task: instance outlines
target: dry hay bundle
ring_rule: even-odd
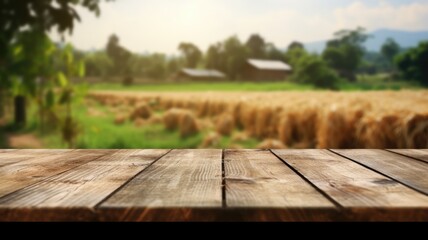
[[[167,110],[176,105],[196,112],[200,116],[217,117],[229,112],[233,119],[235,127],[261,139],[279,139],[285,146],[300,147],[343,148],[376,147],[395,147],[416,148],[427,147],[427,135],[428,91],[417,91],[347,92],[328,92],[318,91],[305,93],[295,92],[250,93],[231,93],[227,92],[215,93],[191,93],[124,93],[98,92],[90,94],[90,98],[103,103],[120,106],[124,102],[129,103],[130,97],[148,102],[152,99],[156,99],[159,104],[158,108]],[[179,129],[179,117],[176,121],[174,129]],[[113,114],[124,114],[124,110]],[[215,128],[214,126],[208,127],[203,128]]]
[[[243,142],[248,140],[249,138],[248,134],[245,132],[236,132],[232,135],[231,140],[233,142]]]
[[[125,116],[121,114],[120,114],[116,116],[114,120],[114,124],[117,125],[123,125],[126,121],[127,120],[126,116]]]
[[[219,147],[220,143],[221,137],[218,133],[214,132],[210,132],[204,139],[200,146],[198,147],[203,148],[214,148]]]
[[[262,149],[283,149],[287,148],[281,141],[274,139],[266,139],[257,146],[257,148]]]
[[[356,123],[359,119],[354,119],[353,115],[358,116],[357,114],[350,114],[347,110],[333,106],[330,110],[325,113],[320,120],[320,125],[318,126],[317,137],[317,148],[352,148],[356,143],[355,133]]]
[[[224,136],[228,136],[232,133],[235,128],[234,120],[231,114],[224,114],[218,117],[216,124],[216,131],[220,134]]]
[[[146,122],[149,124],[159,124],[163,123],[163,118],[160,116],[156,115],[152,115]]]
[[[240,117],[240,122],[242,123],[243,127],[250,135],[251,136],[255,136],[255,121],[257,114],[257,109],[254,107],[246,107],[241,110]]]
[[[282,107],[282,111],[278,117],[277,129],[276,127],[278,137],[285,145],[301,148],[314,148],[316,145],[316,138],[319,125],[321,108],[320,107],[321,103],[312,99],[291,99]]]
[[[387,148],[403,148],[405,144],[404,139],[405,139],[403,130],[402,118],[398,115],[388,115],[380,117],[375,118],[373,117],[367,118],[357,127],[356,138],[359,144],[355,147],[374,148],[380,149]]]
[[[238,103],[233,105],[232,110],[234,121],[235,126],[238,128],[242,129],[243,127],[243,125],[240,118],[241,111],[245,106],[243,101],[239,101]]]
[[[404,128],[405,126],[405,131],[406,147],[409,148],[428,148],[428,114],[415,114],[407,119]]]
[[[93,107],[89,107],[87,110],[87,114],[90,116],[95,117],[104,117],[105,115],[106,114],[102,111],[98,109]]]
[[[197,113],[198,117],[204,117],[208,115],[208,110],[209,102],[207,101],[201,101],[197,106]]]
[[[138,118],[147,119],[152,115],[152,112],[149,106],[145,103],[141,104],[137,107],[136,107],[132,113],[131,112],[130,118],[132,121]]]
[[[172,108],[165,112],[163,116],[163,122],[165,126],[166,129],[170,130],[174,130],[178,128],[179,124],[180,115],[181,115],[183,110],[181,109]]]
[[[169,110],[164,114],[163,119],[165,126],[168,130],[174,130],[178,128],[179,128],[181,138],[182,137],[187,137],[195,134],[199,132],[197,121],[194,115],[191,111],[180,109],[179,109],[174,108]]]
[[[136,127],[140,127],[146,124],[147,120],[146,120],[142,118],[136,118],[134,121],[134,126]]]
[[[184,138],[185,137],[191,136],[198,133],[200,131],[199,130],[196,119],[194,115],[194,114],[189,111],[185,111],[180,117],[179,121],[180,135],[180,136]]]
[[[264,106],[257,109],[255,118],[254,123],[254,136],[260,139],[263,139],[269,137],[270,130],[268,129],[271,125],[271,121],[273,117],[273,110],[268,107]]]

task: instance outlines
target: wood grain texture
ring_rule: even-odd
[[[200,149],[198,150],[174,150],[156,162],[135,178],[101,205],[101,209],[106,208],[151,208],[162,207],[167,208],[190,207],[222,207],[222,150],[210,150]]]
[[[428,180],[427,176],[428,170],[428,164],[423,162],[406,157],[393,153],[382,150],[368,150],[363,149],[359,150],[332,150],[335,152],[352,159],[360,163],[407,185],[428,195]]]
[[[418,159],[424,161],[428,163],[428,149],[387,149],[390,151],[403,155]]]
[[[119,150],[114,152],[55,176],[46,179],[36,184],[24,188],[4,197],[0,198],[0,209],[15,208],[43,208],[54,211],[54,207],[65,208],[85,208],[90,210],[101,201],[112,193],[158,158],[169,150]]]
[[[390,208],[398,208],[419,207],[424,209],[428,209],[428,197],[360,165],[337,155],[327,150],[274,150],[272,151],[289,164],[310,181],[345,208],[349,208],[353,211],[360,211],[357,209],[372,209],[376,208],[380,211]],[[376,214],[373,210],[370,214]]]
[[[279,159],[269,151],[263,150],[226,150],[224,157],[226,184],[226,198],[228,207],[302,207],[319,208],[326,207],[335,208],[334,204],[332,203],[307,182],[295,173]]]
[[[24,158],[13,159],[15,162],[5,165],[0,168],[0,197],[4,196],[10,193],[32,184],[39,182],[49,177],[63,172],[93,160],[104,155],[112,152],[113,151],[97,150],[55,151],[50,154],[46,151],[36,151],[33,155],[29,152],[21,155],[24,151],[20,152],[20,156]]]
[[[10,150],[12,151],[3,150],[0,154],[0,168],[4,166],[16,163],[35,158],[39,158],[45,156],[60,154],[67,153],[65,152],[70,152],[73,150],[38,150],[34,152],[33,151],[25,150]]]
[[[222,150],[125,150],[20,150],[0,151],[0,159],[6,161],[0,167],[0,188],[6,193],[0,197],[0,221],[280,221],[428,221],[428,196],[398,182],[400,178],[419,182],[425,175],[413,166],[427,166],[425,162],[401,156],[399,154],[377,150],[341,150],[347,155],[354,155],[359,161],[349,159],[327,150],[273,150],[280,158],[266,150],[226,150],[222,158]],[[392,180],[382,174],[396,176]],[[412,177],[412,173],[423,176]],[[224,180],[225,188],[221,187]],[[225,171],[222,177],[223,166]]]

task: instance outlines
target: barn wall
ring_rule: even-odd
[[[244,80],[261,81],[278,80],[278,81],[283,80],[284,80],[288,77],[289,73],[288,71],[265,70],[260,70],[255,68],[248,64],[244,69],[243,76],[244,76]]]

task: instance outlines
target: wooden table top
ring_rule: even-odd
[[[233,221],[428,221],[428,150],[226,150],[216,149],[194,150],[37,150],[12,150],[0,150],[0,221]]]

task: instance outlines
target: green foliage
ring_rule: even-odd
[[[394,58],[400,51],[400,47],[398,44],[394,39],[388,38],[384,44],[382,46],[380,51],[385,58],[391,63],[392,63]]]
[[[282,61],[286,61],[286,58],[284,53],[277,48],[276,47],[273,43],[269,43],[267,44],[266,45],[266,58],[269,59]]]
[[[324,62],[322,58],[316,55],[306,54],[299,58],[296,63],[294,68],[294,72],[292,78],[294,81],[307,84],[312,84],[317,87],[322,88],[334,89],[338,89],[338,83],[339,79],[336,73],[328,67],[328,65]]]
[[[300,58],[305,57],[308,53],[303,49],[305,48],[290,48],[285,55],[285,59],[287,63],[291,65],[293,68],[293,69],[297,68],[297,64],[300,59]]]
[[[428,86],[428,69],[427,65],[428,61],[428,41],[419,43],[418,47],[412,48],[401,54],[395,57],[395,61],[399,69],[405,78],[406,78],[418,81],[423,85]]]
[[[232,36],[227,38],[224,42],[215,44],[210,46],[207,53],[206,67],[216,69],[226,73],[231,79],[238,79],[247,59],[249,55],[249,52],[246,46],[242,44],[240,40],[236,36]]]
[[[287,51],[290,51],[294,49],[304,49],[304,45],[300,42],[296,41],[293,41],[293,42],[289,44]]]
[[[258,34],[252,34],[247,41],[245,45],[248,49],[249,55],[249,57],[258,59],[262,59],[266,57],[266,44],[264,39]]]
[[[327,47],[324,51],[322,55],[323,59],[327,62],[328,65],[337,71],[339,75],[349,80],[354,81],[356,80],[356,71],[361,62],[363,56],[365,51],[363,44],[369,36],[365,32],[364,28],[358,28],[355,30],[342,30],[336,33],[335,34],[335,39],[331,40],[327,43]]]
[[[96,52],[87,54],[84,59],[84,61],[86,69],[86,76],[97,76],[106,77],[110,75],[113,67],[113,62],[109,57],[104,51],[98,51]]]
[[[224,52],[223,57],[224,65],[222,70],[227,73],[227,74],[231,79],[235,79],[239,78],[246,61],[248,57],[248,51],[245,47],[236,36],[233,36],[227,39],[226,39],[223,45]]]
[[[45,113],[43,110],[44,106],[50,106],[54,98],[53,93],[51,89],[55,86],[54,76],[60,76],[59,82],[63,85],[65,84],[63,77],[54,73],[57,69],[54,53],[57,49],[46,34],[54,28],[57,28],[57,31],[62,34],[68,30],[71,34],[75,21],[81,20],[75,9],[80,6],[98,14],[100,0],[74,0],[70,1],[62,0],[45,0],[41,1],[25,0],[16,1],[4,0],[0,2],[0,91],[1,94],[14,94],[16,98],[23,99],[22,104],[15,104],[15,116],[19,115],[24,116],[26,111],[25,96],[35,97],[39,103],[41,116]],[[73,55],[68,55],[64,65],[70,65],[73,61]],[[84,71],[83,64],[79,64],[78,75],[83,75]],[[15,122],[25,124],[25,117],[22,119],[15,118]]]
[[[202,58],[202,53],[197,46],[191,43],[188,43],[184,42],[179,44],[178,48],[182,53],[186,61],[186,67],[191,68],[196,68],[197,65]]]
[[[126,76],[126,77],[130,75],[130,61],[132,56],[131,52],[124,48],[125,47],[120,46],[119,37],[114,34],[112,35],[111,35],[108,41],[106,48],[106,52],[109,57],[113,63],[113,69],[112,73],[117,75],[120,76]]]

